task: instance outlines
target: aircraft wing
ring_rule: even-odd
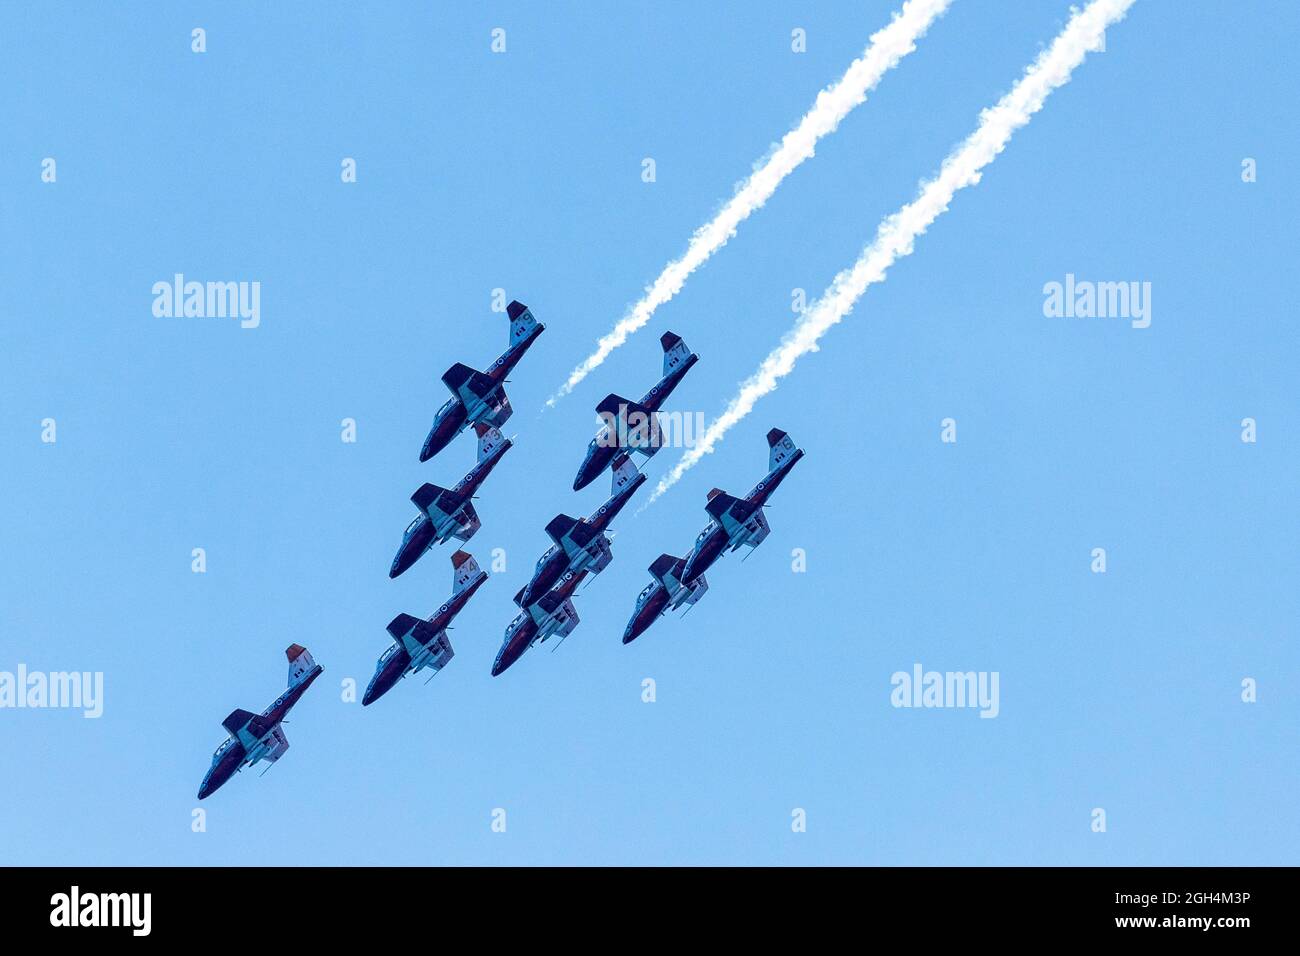
[[[488,397],[497,388],[497,384],[489,376],[466,365],[458,363],[449,368],[442,377],[442,381],[467,409],[487,401]]]
[[[559,599],[554,592],[548,592],[538,603],[539,608],[554,622],[554,629],[551,634],[566,638],[577,625],[580,620],[571,599]]]
[[[619,447],[628,447],[652,454],[657,451],[660,428],[659,421],[653,408],[611,392],[596,407],[596,412],[611,429],[611,436]]]
[[[233,736],[237,736],[241,730],[248,726],[249,722],[255,719],[257,715],[242,709],[236,709],[222,722],[222,726]]]
[[[277,723],[271,729],[267,737],[262,739],[267,748],[261,754],[259,759],[274,763],[281,758],[290,746],[281,724]]]
[[[448,489],[426,482],[411,496],[411,501],[438,525],[457,514],[463,508],[460,496]],[[463,506],[468,508],[468,502]]]
[[[752,548],[757,547],[770,533],[770,527],[761,508],[757,508],[743,524],[742,537],[731,546],[733,551],[742,545]]]
[[[729,539],[734,541],[737,537],[748,533],[745,526],[756,510],[762,511],[759,506],[714,489],[705,508],[709,515],[723,527]],[[766,524],[760,513],[760,519]]]
[[[420,619],[405,613],[399,613],[387,626],[387,631],[396,641],[401,641],[403,637],[422,623]]]
[[[498,393],[492,411],[481,419],[482,423],[498,429],[502,427],[511,416],[513,412],[510,400],[502,388]]]
[[[650,566],[649,570],[653,578],[666,588],[670,595],[675,594],[682,586],[681,578],[685,567],[685,560],[677,556],[665,553],[660,555]]]
[[[461,522],[460,528],[452,535],[462,541],[468,541],[481,526],[481,522],[471,502],[467,501],[459,509],[459,514]]]
[[[593,529],[586,521],[565,515],[558,515],[546,526],[546,533],[563,550],[570,560],[581,559],[585,562],[595,558],[608,551],[608,544],[603,534]]]
[[[437,637],[429,646],[432,656],[430,662],[427,666],[436,671],[440,670],[448,664],[454,655],[448,636],[445,630],[439,633]]]

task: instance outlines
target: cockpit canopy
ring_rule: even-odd
[[[213,755],[214,761],[220,757],[236,743],[235,738],[229,737],[215,750]]]
[[[637,610],[644,606],[656,589],[660,586],[658,582],[652,582],[643,589],[638,596],[636,602]]]
[[[427,520],[427,515],[421,514],[415,517],[405,530],[404,535],[405,538],[409,538],[422,523]]]

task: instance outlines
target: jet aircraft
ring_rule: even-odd
[[[634,613],[623,635],[623,644],[631,643],[661,616],[669,610],[675,610],[684,605],[694,605],[707,590],[708,584],[703,574],[697,577],[687,585],[683,583],[685,559],[666,553],[661,555],[650,565],[649,570],[654,580],[638,596]]]
[[[661,443],[661,433],[657,412],[698,359],[679,336],[667,331],[661,338],[663,353],[663,378],[642,397],[641,402],[634,402],[611,392],[595,409],[605,423],[589,444],[587,454],[574,480],[574,490],[580,490],[597,478],[612,462],[621,449],[626,448],[639,453],[648,459],[658,451]]]
[[[472,504],[475,493],[499,461],[512,446],[512,440],[503,438],[495,428],[480,423],[474,427],[479,437],[477,462],[466,476],[450,490],[427,482],[412,495],[411,500],[421,511],[404,532],[403,540],[390,568],[390,579],[399,576],[436,543],[442,543],[452,537],[467,542],[482,525]]]
[[[223,785],[237,772],[260,761],[276,762],[288,748],[289,744],[281,726],[282,721],[323,669],[303,646],[293,643],[285,651],[289,663],[287,690],[259,715],[240,709],[234,710],[222,723],[230,736],[214,753],[212,763],[199,788],[198,799],[205,799]]]
[[[571,599],[573,594],[588,572],[584,571],[566,571],[558,585],[522,610],[506,629],[504,640],[492,667],[491,676],[498,676],[513,664],[532,644],[543,643],[557,633],[563,641],[580,621]]]
[[[742,500],[715,488],[709,492],[706,508],[712,522],[699,535],[683,569],[682,580],[688,584],[705,573],[726,549],[734,551],[743,545],[752,549],[758,546],[771,531],[762,510],[769,498],[804,454],[783,430],[773,429],[766,435],[769,448],[769,472]]]
[[[554,543],[538,560],[532,579],[513,598],[519,607],[526,607],[547,593],[566,571],[589,571],[594,575],[598,574],[612,561],[611,538],[606,532],[612,522],[646,480],[625,452],[620,452],[615,460],[612,475],[611,497],[586,519],[577,519],[564,514],[557,515],[545,528]]]
[[[454,652],[447,634],[450,624],[488,577],[469,553],[462,550],[452,554],[453,578],[453,596],[425,621],[408,614],[398,614],[386,628],[394,641],[379,658],[375,672],[363,696],[363,706],[367,706],[385,694],[404,676],[430,667],[435,675],[453,658]]]
[[[484,373],[460,363],[453,365],[441,378],[453,395],[438,411],[420,453],[420,461],[427,461],[443,449],[468,426],[480,424],[500,429],[511,415],[512,408],[503,387],[507,376],[546,327],[535,320],[531,312],[524,304],[516,300],[508,304],[507,311],[510,322],[509,347]]]

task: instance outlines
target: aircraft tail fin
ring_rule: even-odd
[[[459,550],[452,555],[451,560],[453,567],[454,594],[459,594],[472,584],[480,575],[481,571],[475,559],[467,551]]]
[[[517,299],[508,304],[507,310],[511,325],[509,342],[512,346],[527,338],[532,331],[538,324],[532,314],[530,309]]]
[[[489,458],[506,440],[495,427],[480,423],[474,427],[479,440],[477,458],[478,462],[482,462]]]
[[[796,452],[796,446],[787,433],[774,427],[767,435],[767,440],[769,447],[769,472],[774,470]]]
[[[286,656],[289,663],[287,683],[289,687],[293,687],[302,681],[308,673],[316,667],[314,659],[308,650],[301,645],[293,643],[286,650]]]
[[[683,339],[674,333],[670,331],[665,333],[660,339],[664,354],[663,359],[663,376],[666,377],[686,360],[692,354]]]
[[[629,455],[625,451],[620,451],[613,460],[612,467],[611,496],[616,495],[639,475],[639,471]]]

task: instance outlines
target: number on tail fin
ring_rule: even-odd
[[[452,555],[454,594],[459,594],[472,584],[481,574],[480,569],[472,555],[464,551],[457,551]]]
[[[788,459],[796,450],[795,444],[785,431],[773,428],[768,434],[767,438],[769,446],[769,472],[774,470]]]
[[[691,353],[681,337],[671,332],[667,332],[660,338],[664,353],[663,360],[663,374],[665,378],[688,358]]]
[[[538,324],[532,314],[530,309],[517,299],[508,304],[507,310],[510,321],[510,344],[514,345],[526,339]]]

